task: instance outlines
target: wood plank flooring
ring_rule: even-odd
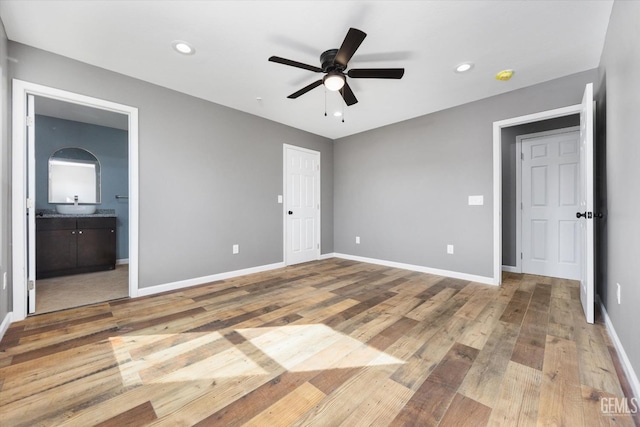
[[[336,258],[232,279],[148,297],[110,302],[37,316],[12,324],[0,344],[0,426],[140,426],[144,425],[297,426],[397,426],[634,425],[633,415],[602,413],[601,399],[623,399],[629,387],[603,323],[585,324],[576,282],[533,276],[506,274],[501,288]]]

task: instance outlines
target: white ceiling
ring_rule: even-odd
[[[613,1],[526,1],[516,0],[494,1],[111,1],[2,0],[0,4],[0,14],[9,39],[153,83],[333,139],[386,125],[585,70],[598,67]],[[325,118],[325,90],[319,87],[295,100],[286,99],[288,95],[319,78],[316,73],[266,61],[272,54],[319,67],[319,55],[327,49],[339,47],[350,26],[360,29],[369,34],[350,62],[348,68],[405,67],[403,80],[350,79],[349,83],[360,103],[344,108],[339,93],[328,93],[326,99],[329,116]],[[196,47],[196,55],[180,55],[171,49],[173,40],[186,40]],[[515,77],[507,83],[494,79],[496,72],[506,68],[515,69]],[[470,73],[456,74],[453,67],[466,60],[476,64]],[[345,123],[331,113],[345,109]]]

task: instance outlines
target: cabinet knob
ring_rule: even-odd
[[[73,231],[70,233],[74,235],[77,233],[74,231]]]
[[[112,229],[111,228],[111,233],[114,233],[116,231]]]
[[[79,229],[78,234],[83,234],[83,232],[84,231],[80,230]]]

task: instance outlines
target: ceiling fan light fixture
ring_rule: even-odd
[[[345,83],[345,79],[343,75],[339,72],[331,71],[323,78],[323,83],[328,90],[332,91],[336,91],[341,90]]]

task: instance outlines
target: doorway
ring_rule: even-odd
[[[129,225],[128,194],[128,115],[43,97],[34,96],[34,130],[35,184],[34,202],[36,214],[35,264],[36,274],[35,310],[32,314],[39,314],[129,297],[128,269]],[[57,209],[75,209],[74,205],[64,203],[71,201],[72,194],[78,196],[81,209],[97,208],[91,217],[76,217],[93,222],[82,224],[82,230],[69,229],[66,224],[72,217],[58,214]]]
[[[128,262],[128,278],[127,295],[133,297],[138,296],[138,255],[138,113],[136,108],[14,79],[12,107],[13,116],[12,169],[12,183],[13,187],[12,202],[13,278],[13,315],[16,320],[21,320],[35,311],[36,292],[37,288],[35,269],[35,216],[42,211],[42,203],[38,212],[37,203],[43,196],[39,197],[36,190],[35,157],[35,144],[30,151],[29,145],[34,143],[35,135],[34,121],[38,112],[28,100],[36,98],[44,105],[48,105],[50,109],[40,110],[44,117],[56,116],[55,109],[75,110],[76,117],[89,116],[115,117],[126,123],[127,133],[126,137],[128,162],[127,171],[128,175],[127,192],[118,196],[127,197],[126,210],[129,226],[128,240],[124,243],[127,249],[126,259],[121,259],[121,264]],[[69,115],[61,120],[70,119]]]
[[[493,178],[494,186],[493,192],[494,198],[494,243],[494,284],[498,285],[502,283],[503,239],[503,197],[502,193],[503,175],[502,131],[510,127],[579,114],[580,118],[580,141],[579,145],[580,153],[580,199],[579,203],[580,209],[578,219],[583,218],[580,222],[580,297],[587,323],[594,323],[595,286],[594,281],[594,219],[598,215],[594,215],[593,158],[594,113],[595,109],[593,98],[593,83],[586,84],[581,104],[556,109],[514,118],[493,122],[493,146],[494,174]]]
[[[321,210],[320,201],[320,152],[285,144],[283,148],[284,180],[284,196],[284,262],[286,266],[320,259],[320,214]]]

